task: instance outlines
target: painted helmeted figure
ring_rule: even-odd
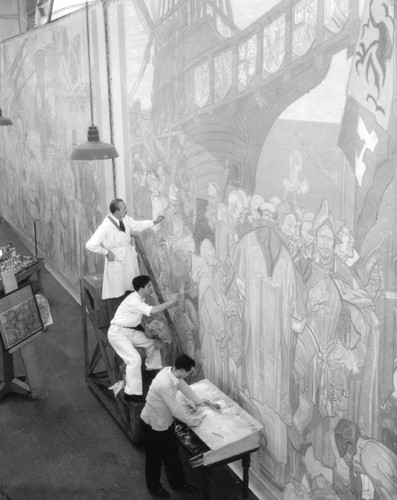
[[[351,271],[335,253],[336,237],[335,221],[329,212],[327,201],[323,202],[313,222],[314,250],[310,276],[307,282],[307,320],[303,332],[298,336],[294,364],[294,373],[299,385],[299,405],[293,417],[293,426],[289,431],[289,436],[294,446],[298,449],[302,443],[308,425],[311,421],[316,407],[322,417],[343,417],[347,415],[357,420],[367,433],[374,435],[377,421],[375,417],[379,407],[377,397],[378,333],[378,322],[373,310],[373,304],[367,293],[360,288]],[[332,462],[329,443],[323,443],[323,431],[319,425],[310,439],[313,441],[315,455],[323,464],[328,465]],[[356,383],[356,377],[360,377],[360,384]]]

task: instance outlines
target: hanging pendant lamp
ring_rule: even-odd
[[[106,143],[99,141],[99,133],[98,128],[94,125],[88,126],[87,142],[80,145],[75,146],[72,151],[70,158],[73,160],[88,161],[110,159],[118,157],[118,152],[113,144]]]
[[[90,37],[89,29],[88,0],[86,0],[86,16],[87,34],[89,81],[90,100],[91,124],[88,129],[87,142],[83,144],[75,146],[72,151],[70,158],[73,160],[88,161],[111,159],[118,157],[119,155],[114,145],[102,142],[99,139],[99,132],[97,127],[93,123],[93,99],[92,92],[91,69]]]
[[[8,118],[3,116],[1,108],[0,109],[0,126],[6,126],[13,125],[13,122]]]

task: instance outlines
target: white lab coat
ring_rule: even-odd
[[[138,263],[136,250],[130,243],[130,236],[131,232],[141,231],[154,226],[153,221],[146,220],[142,221],[137,221],[126,215],[123,219],[126,232],[120,231],[107,216],[86,244],[86,248],[90,251],[101,254],[106,255],[109,250],[115,255],[115,260],[110,263],[106,257],[105,261],[102,291],[102,299],[116,298],[122,296],[128,290],[133,290],[132,283],[132,279],[136,276],[140,274]]]

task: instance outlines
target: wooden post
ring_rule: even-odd
[[[250,453],[246,453],[242,458],[243,476],[243,496],[244,498],[248,498],[249,486],[249,477],[250,457]]]
[[[5,350],[1,341],[0,343],[1,349],[0,358],[1,356],[2,381],[0,387],[0,399],[10,392],[14,392],[22,395],[26,395],[30,393],[30,389],[28,385],[22,381],[15,377],[14,373],[13,358],[12,354]]]

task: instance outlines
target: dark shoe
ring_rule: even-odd
[[[188,483],[184,483],[186,484],[172,488],[176,491],[183,491],[187,493],[191,493],[198,492],[198,488],[195,486]]]
[[[125,394],[124,392],[124,397],[125,401],[139,402],[141,403],[145,402],[145,397],[142,395],[135,395]]]
[[[170,496],[169,492],[164,488],[163,489],[162,485],[159,485],[157,488],[153,489],[149,489],[150,493],[151,493],[154,495],[165,498],[169,498]]]

